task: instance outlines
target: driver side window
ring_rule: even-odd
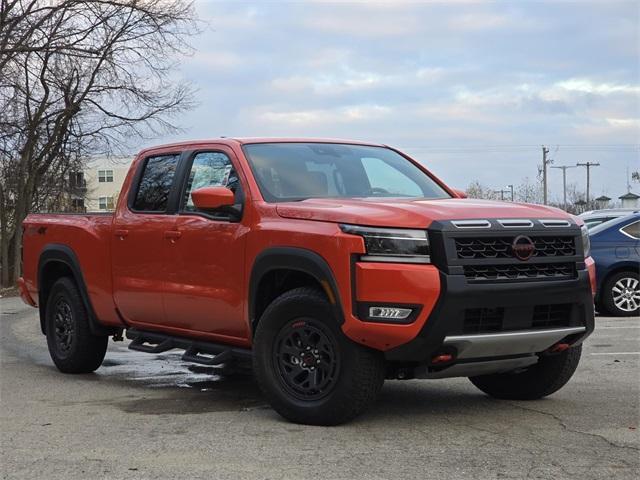
[[[238,177],[228,156],[221,152],[203,152],[196,154],[191,167],[183,200],[183,211],[193,212],[197,211],[192,199],[191,192],[200,188],[207,187],[223,186],[229,188],[235,193],[238,185]]]

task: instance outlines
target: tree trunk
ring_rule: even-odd
[[[8,227],[8,219],[6,201],[3,188],[0,184],[0,269],[1,273],[0,278],[0,284],[4,287],[10,287],[10,276],[9,253],[10,238]]]
[[[2,233],[0,233],[0,258],[1,278],[0,282],[3,287],[10,287],[10,277],[9,254],[9,244],[10,240],[7,235],[4,226],[2,229]]]
[[[22,257],[22,223],[28,214],[30,209],[33,192],[33,182],[29,179],[16,197],[16,203],[14,219],[14,233],[12,241],[13,251],[13,268],[11,282],[14,286],[22,273],[21,269]]]

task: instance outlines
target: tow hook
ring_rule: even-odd
[[[115,342],[119,342],[124,340],[123,334],[123,330],[119,330],[112,336],[112,340]]]
[[[567,343],[558,343],[549,348],[549,353],[560,353],[570,348],[570,345]]]

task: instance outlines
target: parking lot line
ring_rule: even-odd
[[[629,325],[627,326],[597,326],[596,329],[640,329],[640,325]]]
[[[596,352],[594,353],[590,353],[590,355],[640,355],[640,352]]]

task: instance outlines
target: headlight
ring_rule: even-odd
[[[584,224],[581,228],[581,233],[584,255],[585,259],[586,258],[590,256],[590,248],[591,250],[589,233],[587,228]]]
[[[388,228],[368,227],[344,224],[339,227],[346,233],[363,236],[367,254],[362,260],[386,262],[430,263],[429,243],[426,230],[417,230]]]

